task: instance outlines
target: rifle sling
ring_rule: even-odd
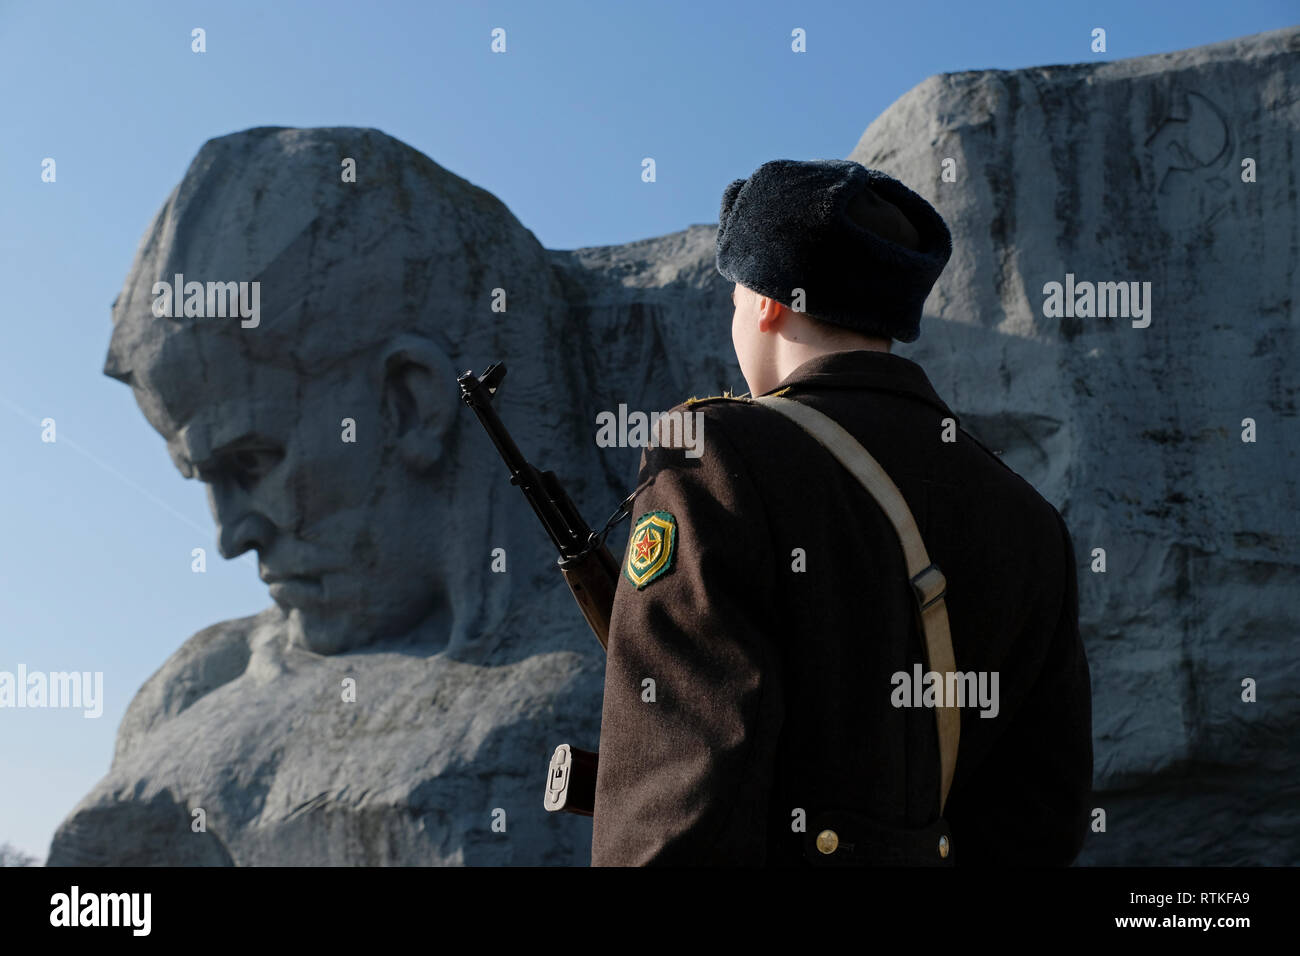
[[[956,671],[945,600],[946,582],[940,570],[931,562],[912,514],[898,488],[871,454],[834,420],[805,404],[777,396],[764,396],[752,399],[790,418],[819,442],[857,479],[883,510],[895,530],[902,547],[923,632],[927,669],[945,675]],[[939,813],[943,814],[955,770],[960,734],[960,714],[953,702],[940,700],[945,705],[935,708],[940,757]]]

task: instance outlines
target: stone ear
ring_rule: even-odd
[[[444,437],[459,407],[456,377],[450,358],[437,344],[421,336],[405,335],[393,341],[383,352],[383,395],[384,409],[394,427],[401,453],[411,466],[420,470],[430,469],[442,455]]]

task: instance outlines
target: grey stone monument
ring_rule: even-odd
[[[543,818],[538,769],[561,739],[594,748],[599,729],[600,653],[551,567],[544,540],[471,419],[454,413],[451,372],[507,359],[503,412],[527,452],[562,474],[589,520],[602,519],[635,480],[637,451],[593,448],[595,414],[619,406],[661,411],[691,395],[744,389],[727,336],[730,286],[713,270],[713,224],[621,246],[547,252],[496,200],[375,130],[254,130],[209,142],[150,230],[116,307],[108,372],[127,381],[183,471],[236,437],[235,464],[269,483],[257,494],[208,470],[223,550],[262,546],[264,576],[279,578],[275,608],[195,634],[143,687],[123,722],[112,769],[55,835],[50,862],[423,863],[587,862],[589,822]],[[954,256],[930,299],[920,341],[895,350],[920,362],[966,426],[1059,507],[1073,533],[1080,575],[1081,624],[1093,673],[1097,808],[1106,816],[1079,858],[1082,864],[1288,864],[1300,862],[1295,834],[1300,793],[1300,695],[1295,694],[1299,547],[1296,473],[1297,133],[1300,127],[1300,28],[1175,53],[1077,66],[948,74],[927,79],[873,121],[850,157],[904,180],[938,207],[954,234]],[[261,338],[229,321],[201,329],[148,319],[152,282],[180,270],[202,279],[265,279]],[[358,156],[358,184],[338,185],[342,157]],[[510,571],[488,574],[490,549],[506,547]],[[356,419],[357,444],[340,442],[341,419]],[[508,312],[490,312],[492,289],[507,289]],[[207,834],[191,832],[193,808],[207,809]],[[340,703],[341,682],[356,679],[356,704]],[[493,809],[506,810],[506,833],[491,830]]]
[[[1299,862],[1300,694],[1294,693],[1300,613],[1295,580],[1300,558],[1296,414],[1297,312],[1300,297],[1297,135],[1300,128],[1300,29],[1292,28],[1174,53],[1087,65],[932,76],[898,100],[870,125],[849,157],[899,177],[929,197],[954,230],[954,255],[928,303],[939,319],[899,353],[920,362],[966,424],[1059,508],[1071,530],[1079,568],[1080,611],[1094,693],[1095,807],[1105,811],[1106,830],[1089,834],[1080,865],[1294,865]],[[1048,284],[1075,285],[1074,313],[1054,316]],[[1147,315],[1123,312],[1121,291],[1138,292]],[[1257,682],[1255,703],[1242,700],[1247,679]],[[944,159],[952,159],[956,181],[943,181]]]
[[[254,550],[275,604],[257,616],[215,624],[189,639],[138,692],[121,726],[111,771],[62,826],[52,845],[50,863],[420,864],[586,863],[590,822],[541,809],[549,749],[562,740],[596,746],[603,661],[552,565],[546,542],[477,423],[457,399],[456,371],[514,357],[498,407],[518,433],[575,479],[570,493],[585,503],[596,450],[582,435],[573,392],[565,299],[545,252],[499,201],[379,131],[254,129],[206,143],[146,235],[115,308],[106,373],[128,384],[183,475],[205,481],[224,557]],[[161,280],[182,287],[207,282],[244,282],[260,313],[172,317],[155,284]],[[344,181],[344,161],[355,160],[356,182]]]

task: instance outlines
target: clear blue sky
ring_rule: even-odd
[[[117,725],[138,686],[190,635],[212,622],[256,612],[270,603],[252,562],[220,560],[201,484],[180,478],[125,387],[100,375],[110,331],[109,311],[144,229],[205,139],[253,126],[373,125],[497,195],[549,249],[620,243],[715,221],[722,187],[770,158],[845,157],[874,116],[931,73],[1114,59],[1175,50],[1288,26],[1300,19],[1295,1],[1021,3],[712,2],[312,3],[233,0],[219,4],[96,2],[60,4],[0,2],[0,414],[0,669],[103,671],[106,697],[102,718],[86,721],[79,712],[0,709],[0,838],[43,858],[55,826],[108,768]],[[208,548],[208,574],[190,573],[190,551]],[[1108,52],[1090,53],[1090,30],[1107,29]],[[490,31],[507,30],[508,53],[490,54]],[[58,442],[42,444],[38,421],[56,419]],[[789,52],[794,27],[807,30],[808,53]],[[657,159],[657,184],[640,182],[644,156]],[[207,53],[190,52],[190,30],[207,30]],[[57,160],[57,183],[39,180],[44,157]]]

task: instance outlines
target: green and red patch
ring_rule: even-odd
[[[629,541],[628,551],[623,574],[637,589],[641,589],[671,569],[675,549],[677,530],[675,519],[671,513],[664,511],[655,511],[644,514],[635,522]]]

